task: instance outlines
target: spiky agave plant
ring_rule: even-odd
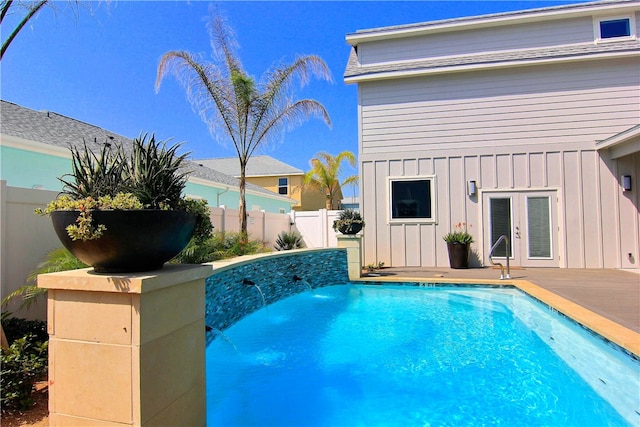
[[[154,134],[142,134],[133,140],[133,146],[130,156],[126,155],[121,144],[105,144],[97,155],[91,151],[85,142],[82,148],[71,147],[72,161],[72,172],[59,178],[63,185],[63,194],[44,209],[37,209],[36,213],[45,215],[57,210],[68,210],[79,211],[77,223],[67,227],[68,234],[74,240],[92,240],[101,237],[106,229],[104,225],[94,224],[91,212],[95,209],[129,210],[150,209],[181,210],[198,215],[197,233],[210,234],[212,227],[206,206],[206,202],[190,201],[183,198],[182,193],[185,187],[189,171],[184,168],[184,163],[188,154],[177,155],[180,144],[168,147],[166,142],[156,140]]]
[[[155,209],[174,209],[179,208],[189,172],[182,168],[188,154],[177,155],[177,151],[183,143],[179,143],[167,148],[168,141],[156,141],[155,135],[144,134],[133,140],[133,149],[129,161],[123,162],[126,190],[137,197],[146,208]]]
[[[72,158],[72,172],[59,178],[63,185],[62,194],[67,195],[72,199],[77,200],[88,198],[97,199],[103,196],[125,192],[127,181],[125,174],[125,157],[121,144],[114,147],[109,144],[104,144],[98,155],[88,148],[87,143],[83,139],[83,148],[70,147]]]
[[[276,250],[281,251],[297,249],[305,247],[304,242],[302,236],[298,232],[294,231],[288,232],[284,231],[279,234],[277,238],[274,246]]]

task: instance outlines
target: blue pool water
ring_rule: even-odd
[[[482,288],[338,285],[302,293],[277,302],[242,319],[213,341],[206,350],[208,426],[459,426],[464,425],[545,426],[611,426],[640,425],[640,366],[637,361],[515,289],[492,289]]]

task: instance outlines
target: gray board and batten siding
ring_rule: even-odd
[[[474,227],[473,265],[487,264],[488,248],[486,194],[527,195],[543,194],[552,200],[553,254],[547,266],[579,268],[638,268],[640,242],[637,183],[635,191],[622,193],[619,181],[621,173],[633,175],[636,184],[640,178],[640,153],[613,159],[607,150],[598,151],[596,144],[640,124],[640,44],[637,39],[603,43],[594,43],[594,16],[573,16],[563,19],[527,22],[484,28],[358,41],[345,73],[345,80],[358,83],[359,137],[359,158],[361,169],[361,208],[367,222],[363,239],[364,263],[382,261],[391,266],[449,266],[448,255],[442,237],[461,221]],[[390,221],[389,177],[426,177],[434,180],[434,221]],[[470,197],[466,191],[469,180],[476,181],[480,194]],[[640,12],[633,13],[636,34],[640,33]],[[638,8],[638,3],[618,2]],[[453,69],[462,63],[471,68]],[[509,66],[493,66],[503,60]],[[415,72],[410,76],[390,73]]]

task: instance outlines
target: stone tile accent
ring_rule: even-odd
[[[216,336],[217,330],[221,331],[227,328],[245,316],[263,307],[288,296],[316,288],[330,285],[349,283],[346,249],[334,249],[284,251],[280,254],[272,254],[261,257],[239,257],[235,263],[226,261],[213,263],[214,273],[206,280],[206,297],[205,318],[207,327],[207,345]]]

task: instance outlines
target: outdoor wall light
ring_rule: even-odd
[[[621,178],[621,182],[623,190],[624,191],[630,191],[632,188],[631,176],[629,175],[622,175]]]
[[[470,196],[475,196],[477,192],[477,188],[476,181],[474,180],[472,180],[468,182],[467,189],[467,194]]]

